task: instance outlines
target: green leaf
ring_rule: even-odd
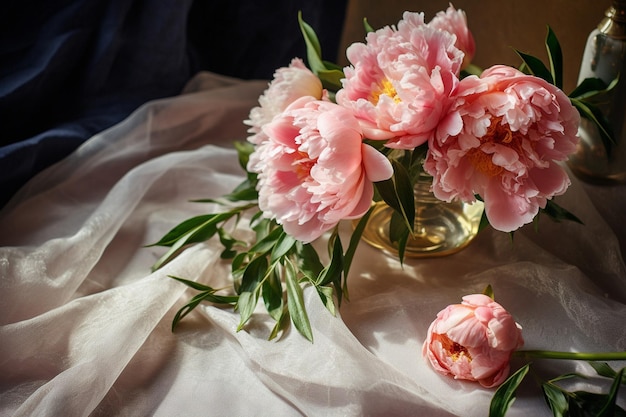
[[[606,150],[610,156],[612,148],[615,142],[612,129],[609,122],[598,107],[588,102],[581,100],[572,98],[570,99],[572,104],[579,112],[581,116],[590,120],[598,127],[600,135]]]
[[[341,80],[346,77],[345,76],[342,70],[333,69],[329,70],[324,69],[318,71],[317,75],[321,81],[323,85],[323,87],[331,91],[337,91],[342,88],[342,84]]]
[[[172,322],[172,332],[178,324],[183,318],[197,307],[201,302],[206,301],[218,304],[229,304],[231,305],[237,303],[239,297],[235,296],[222,296],[213,294],[217,291],[209,287],[209,290],[203,291],[195,296],[186,304],[182,308],[178,310]],[[201,285],[194,282],[175,277],[170,277],[184,283],[194,288],[198,287]],[[191,285],[192,282],[195,285]]]
[[[285,255],[295,246],[296,240],[291,236],[284,232],[282,232],[272,249],[270,260],[271,263],[279,259]]]
[[[503,383],[497,389],[492,399],[490,404],[489,417],[504,417],[506,413],[514,401],[516,391],[519,386],[528,372],[529,370],[530,364],[526,364],[513,374]]]
[[[245,325],[252,315],[256,307],[258,300],[259,292],[255,290],[256,291],[251,292],[247,291],[241,293],[235,308],[239,311],[240,317],[240,322],[237,328],[237,331],[240,331]]]
[[[589,363],[594,369],[598,375],[609,378],[613,379],[617,376],[617,372],[611,368],[608,364],[604,362],[600,362],[590,361]],[[621,383],[626,385],[626,374],[623,374]]]
[[[595,78],[591,77],[589,78],[585,78],[569,95],[570,98],[582,99],[600,93],[604,93],[608,88],[607,84],[600,78]]]
[[[367,19],[368,18],[363,18],[363,22],[364,28],[366,33],[374,32],[375,30],[369,23]]]
[[[322,302],[329,312],[334,316],[336,316],[336,310],[333,298],[333,288],[328,286],[317,286],[315,287]]]
[[[288,260],[285,265],[285,279],[287,290],[287,302],[290,316],[293,323],[297,330],[306,338],[313,343],[313,336],[309,320],[304,303],[303,291],[298,282],[294,265]]]
[[[306,44],[307,52],[307,60],[311,71],[317,75],[320,71],[325,71],[326,67],[323,62],[321,57],[322,57],[321,45],[315,32],[312,27],[305,22],[302,17],[302,13],[298,11],[298,22]]]
[[[611,394],[600,394],[583,391],[575,391],[577,392],[569,393],[568,399],[569,416],[576,417],[580,416],[583,417],[626,417],[626,411],[616,404],[613,407]]]
[[[276,272],[276,270],[272,270],[267,279],[262,283],[262,296],[267,311],[274,320],[279,321],[283,310],[283,289],[280,277]]]
[[[336,292],[339,306],[343,297],[343,287],[341,281],[344,268],[344,259],[341,241],[335,230],[335,231],[329,240],[329,245],[331,245],[329,249],[329,261],[318,277],[315,283],[315,286],[323,286],[332,283],[334,286]]]
[[[250,155],[254,152],[255,148],[254,145],[249,142],[239,141],[234,141],[234,147],[237,152],[239,164],[244,171],[247,171],[247,163],[248,165]]]
[[[567,417],[568,405],[567,398],[562,390],[558,387],[553,384],[549,383],[542,383],[542,389],[544,394],[544,398],[547,403],[552,411],[554,417]]]
[[[280,332],[287,328],[289,321],[289,315],[286,305],[282,310],[280,317],[276,322],[267,340],[272,340],[276,338]]]
[[[161,246],[171,247],[179,240],[187,235],[187,242],[198,241],[206,236],[209,236],[217,232],[215,225],[233,216],[229,213],[217,213],[212,214],[200,215],[183,221],[168,232],[157,242],[146,246],[148,247]],[[202,231],[206,232],[201,234]]]
[[[265,256],[258,256],[251,261],[246,267],[243,273],[241,285],[239,289],[240,292],[256,292],[260,284],[268,273],[269,266]]]
[[[350,239],[349,245],[344,255],[344,265],[343,269],[344,277],[347,279],[353,258],[360,242],[362,234],[373,211],[373,207],[369,207],[371,208],[362,216],[357,225],[354,229]]]
[[[311,282],[315,282],[324,268],[314,247],[310,244],[303,244],[300,242],[296,242],[297,254],[298,268]]]
[[[488,284],[483,291],[483,294],[489,297],[493,300],[495,299],[493,288],[490,284]]]
[[[605,404],[602,408],[598,414],[598,417],[607,417],[614,416],[618,407],[616,403],[617,399],[617,394],[619,390],[624,372],[624,368],[622,368],[616,375],[610,388],[608,397]]]
[[[563,83],[563,58],[561,46],[555,34],[550,26],[548,26],[547,31],[546,42],[551,74],[554,81],[554,85],[560,89],[562,89]]]
[[[532,55],[526,54],[520,51],[516,50],[515,52],[519,55],[523,62],[526,66],[531,74],[538,77],[543,79],[549,83],[554,84],[554,81],[552,77],[551,73],[542,61]]]
[[[552,219],[557,222],[564,220],[574,221],[580,224],[584,224],[578,217],[564,208],[560,206],[552,200],[547,200],[546,207],[540,210],[541,212],[546,214]]]
[[[412,231],[414,222],[415,212],[415,205],[413,189],[413,185],[408,172],[404,166],[393,158],[391,161],[394,172],[391,179],[374,183],[380,195],[387,204],[402,216],[408,229]]]
[[[282,227],[277,227],[271,231],[266,236],[259,240],[250,248],[249,252],[265,254],[272,250],[283,233]]]

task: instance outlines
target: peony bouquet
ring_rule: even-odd
[[[247,142],[235,144],[247,179],[227,196],[206,201],[217,204],[222,210],[183,221],[155,244],[170,248],[153,267],[160,268],[188,245],[217,237],[224,246],[222,257],[232,261],[233,291],[225,291],[175,277],[200,292],[176,314],[173,326],[201,302],[232,304],[241,316],[239,329],[243,329],[261,299],[276,324],[269,337],[277,337],[291,322],[308,340],[313,338],[303,301],[302,286],[315,287],[322,303],[333,313],[347,295],[349,267],[375,201],[382,200],[395,210],[401,226],[392,237],[398,241],[399,259],[403,261],[403,248],[413,232],[414,201],[413,190],[418,177],[427,175],[433,195],[442,201],[484,202],[483,224],[511,233],[544,213],[556,220],[577,218],[552,200],[566,191],[571,182],[562,164],[575,149],[581,114],[604,126],[595,109],[585,100],[603,87],[598,80],[586,80],[569,97],[561,89],[562,56],[556,36],[550,29],[545,40],[550,61],[549,67],[536,58],[519,52],[522,64],[519,69],[499,64],[481,71],[471,63],[476,48],[463,11],[450,7],[425,23],[423,13],[405,12],[397,25],[374,30],[365,21],[366,41],[352,44],[345,52],[350,63],[345,69],[323,60],[316,33],[298,16],[307,47],[307,66],[297,57],[286,67],[279,69],[245,122],[250,128]],[[348,242],[343,242],[338,232],[339,222],[350,218],[356,224]],[[328,238],[327,262],[323,262],[312,243],[323,236]],[[252,230],[252,241],[236,237],[239,226]]]

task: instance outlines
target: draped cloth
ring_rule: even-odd
[[[4,416],[362,416],[486,416],[494,390],[439,375],[422,359],[421,350],[428,326],[442,308],[491,284],[496,298],[523,327],[525,348],[573,351],[613,351],[626,349],[626,270],[623,257],[626,232],[622,219],[626,198],[624,186],[592,187],[572,178],[572,187],[556,201],[579,216],[586,225],[541,219],[537,231],[529,224],[513,236],[487,228],[463,251],[445,258],[410,259],[402,267],[397,260],[363,243],[357,251],[348,281],[350,301],[343,303],[336,318],[327,311],[314,290],[305,286],[304,295],[313,331],[313,344],[292,328],[273,341],[266,340],[274,323],[260,306],[245,330],[236,331],[240,316],[230,308],[201,304],[171,332],[172,317],[196,292],[167,276],[173,275],[219,288],[230,286],[229,263],[220,259],[220,244],[212,240],[187,249],[161,269],[151,273],[151,266],[166,249],[148,246],[181,220],[216,209],[212,204],[189,202],[194,199],[217,197],[233,189],[244,177],[231,143],[247,137],[243,121],[267,83],[234,79],[203,72],[192,80],[181,95],[146,103],[122,122],[92,137],[65,159],[34,177],[0,212],[0,414]],[[528,378],[508,416],[551,416],[534,383]],[[566,372],[594,373],[585,362],[536,360],[533,366],[540,376],[553,377]],[[608,383],[594,379],[574,383],[576,389],[608,389]],[[342,233],[347,239],[351,224],[341,224]],[[520,358],[512,360],[513,371],[524,363]]]

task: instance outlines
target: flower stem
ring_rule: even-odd
[[[626,351],[622,352],[565,352],[541,350],[522,350],[514,352],[515,356],[530,358],[558,359],[575,360],[598,361],[626,360]]]

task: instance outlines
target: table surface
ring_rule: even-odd
[[[167,276],[175,275],[216,287],[229,285],[229,264],[220,260],[218,243],[211,241],[190,248],[160,270],[151,273],[150,267],[165,249],[146,246],[182,220],[215,209],[212,205],[189,202],[198,198],[217,197],[231,190],[244,177],[231,144],[246,137],[243,121],[268,83],[259,81],[241,81],[206,73],[198,75],[180,96],[148,103],[120,124],[92,138],[68,158],[34,178],[0,213],[0,415],[138,416],[221,416],[372,415],[485,416],[494,390],[439,375],[422,359],[421,350],[428,326],[438,311],[491,283],[497,300],[508,309],[522,326],[526,349],[577,351],[626,350],[626,268],[624,263],[626,187],[594,187],[572,178],[572,187],[556,201],[579,216],[585,224],[555,223],[543,218],[536,232],[531,225],[515,233],[513,242],[508,235],[487,228],[464,250],[450,257],[408,260],[405,265],[365,244],[359,246],[348,283],[351,301],[342,304],[337,317],[332,317],[309,287],[304,292],[315,340],[311,344],[292,329],[273,342],[266,339],[273,324],[260,307],[248,326],[237,333],[238,313],[203,303],[172,332],[170,326],[174,314],[194,293]],[[551,416],[538,388],[529,377],[507,416]],[[583,362],[537,360],[532,367],[541,378],[574,371],[591,374],[591,367]],[[594,378],[575,383],[574,388],[607,390],[608,382]],[[342,233],[349,234],[350,224],[343,224]],[[515,358],[513,370],[524,363]]]

